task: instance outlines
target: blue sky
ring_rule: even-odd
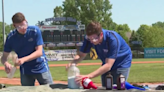
[[[125,23],[129,25],[130,29],[135,30],[137,30],[141,24],[145,24],[150,25],[155,22],[160,21],[164,22],[164,11],[163,13],[164,5],[164,0],[110,0],[111,4],[113,5],[112,12],[112,16],[111,16],[114,22],[115,22],[118,24],[125,24]],[[20,12],[24,13],[30,25],[34,25],[39,21],[46,19],[44,18],[49,18],[53,16],[53,10],[56,6],[60,6],[64,0],[4,0],[5,16],[5,21],[7,24],[11,24],[12,23],[11,18],[15,12]],[[1,5],[3,4],[0,4],[0,21],[2,21],[2,9]]]

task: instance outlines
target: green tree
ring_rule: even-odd
[[[158,22],[152,24],[153,27],[158,27],[163,29],[164,31],[164,22],[162,22],[158,21]]]
[[[147,30],[145,34],[144,33],[145,39],[144,37],[143,43],[144,47],[164,47],[163,42],[164,44],[164,39],[163,38],[164,32],[162,28],[156,27],[151,27],[148,32]]]
[[[137,33],[139,37],[138,41],[139,40],[143,42],[147,35],[146,33],[150,30],[151,27],[147,25],[140,25],[139,29],[138,27]]]
[[[112,19],[110,17],[112,13],[111,12],[112,6],[109,1],[110,0],[65,0],[63,3],[63,13],[62,13],[64,17],[72,17],[79,21],[81,21],[81,23],[86,25],[91,21],[96,21],[100,22],[103,28],[109,29],[113,29],[116,25],[116,23],[113,23]],[[61,12],[57,11],[57,7],[56,6],[56,11],[54,10],[56,13],[54,13],[54,17],[55,16]],[[66,24],[76,24],[73,22],[66,22]]]
[[[135,31],[133,30],[131,34],[131,36],[129,40],[129,45],[130,45],[132,49],[136,47],[140,47],[142,45],[138,44],[132,44],[133,41],[140,41],[139,34]]]
[[[64,14],[63,9],[61,6],[56,6],[56,8],[54,10],[54,17],[63,17]]]
[[[0,34],[0,51],[4,50],[3,49],[3,36],[4,35]]]
[[[3,29],[3,24],[4,23],[0,22],[0,51],[4,50],[3,49],[3,32],[2,27]],[[13,24],[7,25],[5,22],[5,31],[6,37],[10,32],[10,31],[14,29],[15,28],[11,25]]]
[[[127,32],[131,32],[131,31],[128,25],[126,24],[122,24],[124,25],[117,25],[115,28],[115,29],[124,39],[128,44],[129,42],[129,40],[126,34]]]
[[[62,6],[56,6],[53,12],[54,12],[54,17],[63,17],[64,16],[64,12]],[[55,21],[51,24],[55,25],[58,24],[62,24],[63,23],[64,25],[64,22],[59,21]]]

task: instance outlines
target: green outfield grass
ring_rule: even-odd
[[[148,58],[150,59],[135,59],[131,60],[134,62],[138,62],[143,61],[141,62],[148,61],[164,61],[164,58],[154,58],[156,59],[152,58],[153,59]],[[84,60],[80,63],[101,63],[101,60]],[[51,62],[50,60],[49,64],[67,64],[69,62],[67,61],[57,61]]]
[[[128,82],[133,83],[141,83],[148,82],[150,83],[155,82],[163,82],[164,80],[163,75],[164,77],[163,69],[164,71],[164,64],[159,63],[156,63],[152,64],[134,64],[132,65],[129,77]],[[50,67],[50,70],[54,80],[63,81],[67,81],[67,72],[65,71],[65,67]],[[80,73],[82,74],[86,74],[90,73],[100,67],[100,66],[95,65],[93,66],[78,66],[79,70],[80,68]],[[96,83],[100,83],[101,79],[100,81],[100,76],[96,78],[91,79]],[[1,70],[0,73],[0,77],[6,77],[6,73],[5,72]],[[20,77],[19,70],[16,71],[18,72],[16,72],[14,77]]]

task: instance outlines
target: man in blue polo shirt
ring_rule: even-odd
[[[116,84],[117,82],[117,78],[120,73],[124,75],[127,81],[131,65],[132,57],[131,49],[130,48],[123,38],[117,33],[115,31],[111,31],[103,29],[102,29],[101,25],[97,22],[91,22],[86,28],[86,36],[85,38],[82,46],[79,53],[72,62],[67,65],[66,68],[70,68],[68,67],[73,63],[79,63],[79,61],[83,60],[87,54],[88,53],[90,52],[91,47],[95,48],[96,51],[98,55],[102,62],[102,66],[93,72],[87,75],[83,75],[77,76],[76,82],[80,82],[82,78],[86,77],[93,78],[98,76],[101,75],[102,85],[103,86],[105,87],[105,78],[109,71],[112,74],[113,78],[113,83]]]
[[[9,33],[9,36],[8,34],[4,47],[3,57],[2,55],[1,60],[2,63],[5,67],[5,71],[8,73],[10,73],[11,69],[11,65],[7,60],[8,56],[11,51],[13,51],[18,55],[18,59],[15,65],[20,66],[21,82],[22,86],[34,86],[35,80],[37,80],[38,81],[40,85],[48,84],[52,84],[53,82],[51,74],[49,70],[49,66],[48,65],[47,60],[43,47],[43,41],[40,29],[36,26],[28,26],[28,24],[23,14],[18,12],[19,13],[14,14],[12,18],[13,25],[16,29]]]

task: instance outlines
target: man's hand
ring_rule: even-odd
[[[1,58],[1,63],[4,65],[6,73],[9,73],[11,71],[12,67],[13,66],[9,63],[8,63],[7,59],[9,55],[9,52],[3,52],[3,54]]]
[[[68,70],[68,68],[75,62],[73,61],[72,61],[66,65],[66,70]],[[80,58],[79,55],[76,55],[74,58],[74,60],[76,60]]]
[[[26,62],[25,59],[26,58],[22,58],[18,59],[15,63],[16,66],[20,66]]]
[[[67,64],[66,67],[66,72],[68,69],[72,64],[72,62],[71,62]]]
[[[6,62],[4,64],[5,68],[5,72],[7,73],[11,73],[10,72],[12,68],[12,65],[10,63]]]
[[[42,45],[37,46],[35,49],[37,50],[35,51],[29,55],[21,58],[19,60],[18,58],[18,63],[17,64],[19,65],[25,63],[23,62],[28,62],[33,60],[37,58],[42,56],[43,52],[42,54],[42,47],[43,49]]]
[[[79,52],[79,54],[75,56],[73,61],[72,61],[66,65],[66,70],[68,70],[68,69],[72,64],[73,63],[77,64],[78,63],[83,60],[86,56],[88,54],[81,52]]]
[[[76,76],[76,80],[75,78],[76,83],[81,83],[82,79],[86,77],[88,78],[92,78],[91,77],[90,75],[80,75]]]

